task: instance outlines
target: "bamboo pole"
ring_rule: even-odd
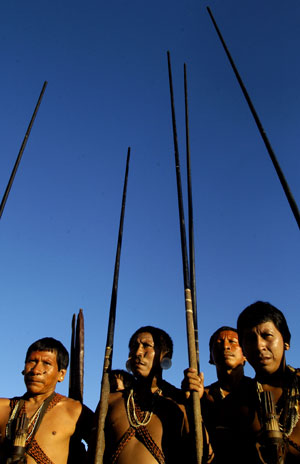
[[[291,192],[277,159],[263,127],[256,111],[245,86],[236,67],[234,62],[223,38],[209,7],[206,7],[212,21],[218,36],[223,46],[225,52],[228,58],[241,89],[248,104],[250,110],[256,123],[258,129],[267,149],[269,155],[277,174],[280,182],[284,191],[289,204],[299,228],[300,230],[300,214],[296,203]]]
[[[191,167],[190,150],[189,127],[188,104],[187,79],[187,75],[186,64],[184,64],[184,82],[185,104],[185,116],[186,138],[186,147],[187,169],[188,202],[188,210],[189,250],[189,260],[190,280],[191,292],[192,296],[193,314],[194,322],[195,340],[197,364],[197,370],[200,371],[199,350],[199,339],[197,315],[197,304],[196,285],[195,262],[194,230],[193,211],[192,188]]]
[[[186,235],[184,215],[182,192],[180,166],[176,125],[175,110],[173,88],[170,55],[170,51],[167,52],[168,62],[169,80],[170,88],[171,108],[172,116],[173,134],[175,161],[176,175],[177,183],[178,203],[180,227],[182,258],[185,296],[185,308],[188,346],[189,366],[197,370],[197,363],[195,337],[192,298],[189,279],[188,261],[187,252]],[[191,394],[193,406],[193,413],[195,436],[196,459],[197,464],[201,464],[203,453],[202,422],[200,401],[198,392],[194,391]]]
[[[47,85],[47,81],[45,81],[42,88],[39,98],[34,111],[28,127],[20,149],[18,156],[13,169],[8,183],[0,205],[0,219],[1,219],[7,199],[11,189],[15,176],[23,154],[25,148],[32,128],[33,124],[41,102],[43,96]]]
[[[104,432],[105,420],[107,412],[110,389],[109,378],[109,374],[111,369],[113,349],[114,333],[116,314],[117,297],[120,260],[125,210],[129,166],[130,156],[130,146],[128,149],[124,184],[119,229],[117,248],[116,255],[112,290],[109,317],[107,336],[106,346],[104,358],[102,379],[101,386],[100,400],[98,408],[97,435],[94,459],[94,464],[102,464],[105,446],[105,439]]]

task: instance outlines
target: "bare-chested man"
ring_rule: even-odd
[[[190,450],[187,444],[188,426],[185,409],[183,403],[184,397],[180,391],[162,379],[162,366],[170,363],[173,351],[173,344],[171,338],[165,331],[151,326],[139,328],[133,335],[129,342],[129,364],[135,379],[134,383],[130,388],[123,391],[110,394],[109,404],[106,422],[105,435],[106,446],[104,459],[104,463],[133,464],[145,464],[185,462],[190,462],[189,457]]]
[[[269,303],[259,301],[247,307],[240,315],[237,324],[240,342],[247,359],[254,369],[256,374],[252,394],[243,398],[243,411],[248,423],[248,441],[252,438],[253,444],[259,449],[257,460],[251,462],[268,463],[285,463],[290,464],[300,462],[300,375],[299,370],[286,365],[285,351],[289,350],[291,335],[285,317],[281,311]]]
[[[39,464],[66,464],[68,460],[70,437],[76,433],[81,438],[88,440],[93,418],[93,413],[79,402],[56,393],[55,389],[57,382],[63,381],[66,373],[69,358],[67,350],[60,342],[52,338],[43,338],[32,344],[28,349],[25,360],[24,379],[27,390],[23,396],[11,399],[0,398],[0,462],[4,464],[16,463]],[[19,425],[23,422],[23,426]]]

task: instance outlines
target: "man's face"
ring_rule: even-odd
[[[135,376],[141,376],[145,378],[148,377],[153,367],[157,367],[160,361],[159,356],[159,352],[155,349],[154,345],[154,341],[152,335],[147,332],[143,332],[137,334],[130,347],[129,355],[130,359],[131,370]]]
[[[66,369],[58,369],[56,352],[46,351],[35,351],[30,354],[25,362],[24,376],[24,380],[27,388],[27,392],[35,395],[40,394],[52,393],[55,389],[56,383],[63,380],[66,372]]]
[[[257,325],[250,329],[243,330],[243,348],[247,359],[256,372],[256,374],[273,374],[280,368],[283,358],[285,349],[289,349],[289,345],[284,343],[283,338],[281,334],[272,321],[268,321]]]
[[[212,350],[212,358],[217,369],[233,369],[240,365],[244,365],[245,359],[242,349],[239,344],[238,336],[236,332],[229,330],[220,331],[214,339]]]

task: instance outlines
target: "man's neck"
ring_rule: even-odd
[[[162,382],[162,378],[161,375],[155,375],[150,377],[150,376],[145,379],[146,378],[138,378],[136,384],[136,390],[139,394],[150,393],[154,393],[159,389]]]
[[[31,392],[26,392],[24,396],[23,397],[27,403],[28,402],[32,404],[40,405],[41,404],[54,393],[54,390],[46,393],[40,394],[35,394]]]
[[[284,387],[289,377],[288,374],[289,370],[286,367],[285,359],[279,368],[276,372],[272,373],[261,372],[257,372],[256,375],[255,379],[260,383],[263,385],[269,385],[272,387]]]
[[[244,376],[244,373],[243,366],[239,366],[237,367],[239,368],[223,370],[225,369],[219,370],[217,371],[218,381],[219,384],[222,389],[228,392],[229,392],[236,388],[237,387]]]

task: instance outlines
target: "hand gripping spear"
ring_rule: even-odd
[[[43,96],[47,85],[47,81],[45,81],[42,89],[37,103],[30,122],[28,127],[20,149],[18,156],[13,169],[7,186],[1,202],[0,209],[0,220],[10,191],[17,171],[19,165],[25,148],[36,116],[38,110]]]
[[[171,66],[170,57],[170,53],[167,51],[171,103],[174,145],[175,161],[177,183],[178,203],[180,224],[181,242],[185,297],[186,319],[188,345],[189,363],[192,368],[197,369],[198,365],[196,353],[196,348],[192,296],[190,286],[186,239],[186,234],[184,216],[182,192],[180,166],[178,146],[175,112]],[[202,422],[200,402],[198,392],[195,391],[191,393],[193,405],[196,456],[197,464],[201,464],[203,453]]]
[[[103,372],[102,376],[100,400],[98,411],[97,434],[97,439],[94,460],[94,464],[102,464],[105,446],[104,433],[105,420],[107,412],[110,389],[109,378],[109,373],[111,369],[113,347],[117,300],[118,280],[119,275],[120,259],[123,231],[123,227],[125,210],[127,185],[129,165],[130,155],[130,146],[128,149],[124,184],[120,219],[117,249],[115,263],[113,282],[110,308],[106,346],[103,367]]]
[[[84,367],[84,322],[83,311],[81,308],[79,312],[76,322],[76,316],[74,313],[72,320],[72,333],[71,337],[70,360],[69,387],[69,397],[78,400],[82,403],[83,401],[83,389]]]
[[[276,171],[279,179],[288,201],[297,223],[300,230],[300,214],[296,203],[292,195],[287,182],[284,176],[270,143],[259,118],[253,105],[246,88],[241,78],[224,40],[209,7],[206,7],[221,42],[237,79],[241,89],[248,104],[250,110],[253,116],[261,136],[264,142],[271,160]]]

